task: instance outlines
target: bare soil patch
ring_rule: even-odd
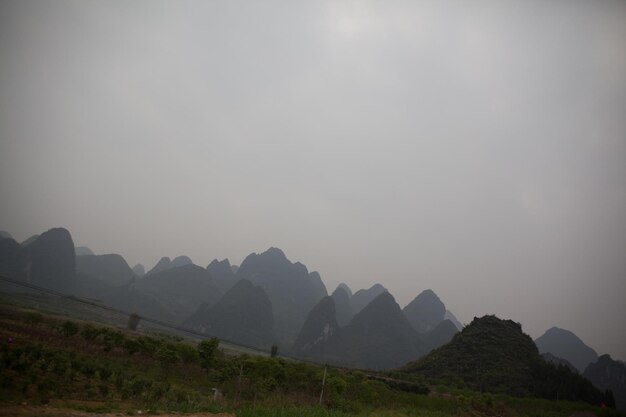
[[[130,414],[126,412],[96,413],[46,406],[37,407],[28,405],[6,406],[0,405],[0,417],[37,417],[41,416],[50,417],[124,417]],[[173,413],[160,413],[159,416],[210,417],[236,417],[236,415],[224,413],[217,414],[209,413],[195,413],[191,414]],[[136,410],[132,415],[140,415],[144,416],[148,415],[146,411]]]

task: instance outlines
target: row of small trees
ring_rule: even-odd
[[[172,393],[195,392],[190,398],[211,397],[210,388],[217,387],[227,393],[227,397],[236,403],[240,400],[255,402],[259,399],[293,397],[315,403],[319,401],[323,378],[324,368],[277,358],[278,348],[273,345],[269,357],[244,355],[228,355],[219,349],[219,340],[215,338],[200,341],[195,347],[176,338],[128,334],[114,328],[70,321],[39,320],[26,320],[29,324],[40,328],[47,327],[63,337],[59,339],[60,351],[53,356],[60,358],[64,357],[61,351],[75,352],[78,356],[72,359],[77,365],[65,375],[63,385],[76,385],[76,379],[72,377],[72,372],[83,375],[79,380],[91,386],[90,396],[97,395],[92,391],[96,386],[100,394],[114,399],[121,395],[149,399],[156,402],[161,398],[178,398]],[[402,392],[384,382],[368,380],[363,373],[329,369],[325,384],[323,402],[341,408],[352,408],[348,404],[352,402],[359,403],[379,402],[393,399]],[[117,363],[122,357],[139,355],[138,360],[133,362],[146,365],[143,369],[151,371],[144,373],[141,367],[129,369]],[[9,366],[16,371],[14,365],[24,360],[30,364],[36,359],[30,355],[26,356],[14,349],[9,362],[14,364]],[[150,365],[153,360],[159,364],[163,375],[156,379]],[[191,384],[182,382],[195,374]],[[50,386],[59,385],[52,378]],[[71,392],[82,392],[82,386]],[[198,377],[204,372],[206,379]],[[103,354],[92,354],[100,350]],[[107,378],[107,371],[113,375]]]

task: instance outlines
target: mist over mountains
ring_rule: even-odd
[[[264,290],[260,287],[253,284],[248,279],[239,279],[213,306],[209,303],[202,303],[195,312],[183,322],[186,326],[215,337],[244,345],[265,349],[269,349],[276,341],[273,310],[271,301]]]
[[[11,238],[4,238],[0,240],[0,272],[12,278],[21,280],[50,289],[71,294],[75,293],[77,280],[76,271],[76,259],[73,241],[68,230],[61,228],[53,228],[40,235],[28,239],[28,243],[19,244]]]
[[[163,257],[146,274],[142,265],[131,268],[120,254],[95,255],[87,248],[77,250],[67,229],[55,228],[38,235],[26,245],[19,244],[5,232],[0,239],[0,275],[64,293],[88,297],[120,310],[185,326],[201,333],[234,343],[266,350],[275,345],[283,352],[298,358],[348,367],[380,370],[404,367],[405,371],[418,372],[434,380],[457,377],[468,385],[521,395],[551,396],[551,378],[565,378],[572,383],[566,394],[575,399],[578,392],[591,402],[601,398],[580,375],[586,375],[601,390],[615,390],[615,398],[623,398],[623,373],[623,364],[596,353],[571,332],[553,327],[534,342],[521,333],[521,325],[512,321],[502,321],[492,316],[474,320],[469,327],[463,328],[443,302],[431,289],[424,290],[402,309],[381,283],[354,292],[343,282],[329,295],[321,276],[301,263],[290,261],[282,250],[274,248],[247,256],[237,269],[227,260],[214,260],[205,267],[195,265],[187,256]],[[1,289],[9,292],[18,290],[3,282]],[[536,387],[531,393],[520,389],[530,384]],[[463,367],[444,368],[461,360]],[[477,346],[483,352],[481,357],[474,357]],[[476,381],[476,369],[485,376]]]
[[[276,321],[277,336],[283,345],[290,345],[295,339],[311,308],[322,298],[328,294],[318,272],[309,272],[305,265],[298,262],[294,263],[288,260],[284,253],[279,248],[271,248],[260,254],[253,253],[244,259],[237,272],[237,277],[246,279],[264,289],[271,300]]]
[[[464,2],[167,2],[46,2],[7,0],[0,3],[0,245],[0,274],[23,285],[0,279],[1,296],[18,301],[34,294],[33,286],[72,296],[33,295],[63,302],[73,297],[141,316],[139,332],[148,332],[149,317],[193,330],[199,338],[215,336],[268,353],[276,347],[280,355],[360,369],[353,373],[401,375],[431,384],[516,395],[610,402],[609,391],[623,408],[626,302],[626,2],[494,2],[477,6]],[[103,388],[90,382],[85,392]]]
[[[549,353],[566,360],[574,366],[580,373],[584,372],[588,365],[598,360],[598,354],[591,348],[584,343],[580,338],[570,331],[556,327],[552,327],[546,331],[543,335],[536,339],[535,343],[541,353]]]
[[[597,387],[602,390],[610,390],[614,396],[616,408],[619,410],[626,410],[626,365],[622,362],[612,359],[610,355],[601,355],[597,362],[589,364],[585,370],[583,375]]]
[[[294,355],[319,360],[330,360],[342,365],[381,369],[398,366],[448,341],[457,330],[449,321],[444,320],[445,306],[431,290],[423,292],[403,311],[381,283],[354,292],[345,284],[339,285],[330,296],[320,275],[298,262],[291,262],[282,250],[274,248],[247,256],[238,268],[231,265],[228,259],[214,260],[205,268],[194,264],[190,258],[182,255],[171,259],[164,255],[147,273],[142,264],[131,268],[120,254],[96,254],[86,246],[76,250],[69,232],[64,229],[53,229],[38,236],[25,247],[8,237],[1,239],[0,272],[8,277],[68,293],[97,299],[105,304],[124,311],[188,326],[209,335],[214,335],[233,342],[264,348],[275,344]],[[421,316],[426,324],[419,326],[413,325]]]
[[[436,325],[444,320],[446,312],[445,306],[438,297],[432,290],[429,289],[422,292],[407,305],[403,310],[411,325],[417,332],[424,333],[434,329]]]

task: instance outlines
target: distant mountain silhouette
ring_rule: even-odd
[[[104,255],[84,255],[76,257],[76,268],[81,280],[89,279],[94,280],[103,286],[110,287],[126,285],[132,282],[136,276],[122,256],[115,254],[108,254]]]
[[[342,283],[339,284],[337,288],[341,288],[345,291],[349,298],[353,297],[353,293],[350,287],[346,284],[342,282]]]
[[[104,302],[112,306],[127,311],[134,311],[140,314],[177,323],[181,323],[189,317],[204,303],[210,306],[214,305],[222,295],[221,291],[214,285],[210,275],[206,269],[195,265],[189,264],[145,276],[129,285],[114,288],[103,295]]]
[[[208,335],[213,336],[233,342],[265,349],[272,345],[275,341],[272,306],[268,296],[261,287],[254,285],[246,279],[241,279],[212,307],[203,303],[194,314],[186,320],[185,324],[194,328]]]
[[[211,275],[214,281],[214,284],[224,293],[230,289],[236,283],[238,279],[235,274],[232,270],[230,263],[228,259],[224,259],[223,261],[219,261],[215,259],[208,265],[206,269]]]
[[[3,275],[9,278],[20,280],[26,280],[28,256],[27,252],[23,249],[21,245],[11,238],[0,238],[0,275]],[[12,287],[6,287],[11,290]]]
[[[440,323],[444,320],[446,310],[445,306],[438,297],[432,290],[429,289],[422,292],[409,303],[403,310],[403,312],[415,330],[420,333],[425,333],[431,331]]]
[[[64,228],[53,228],[42,234],[31,237],[26,244],[19,244],[12,238],[0,238],[0,273],[10,278],[27,282],[50,289],[66,293],[75,294],[77,284],[74,247],[70,233]],[[23,291],[14,286],[3,286],[9,291]]]
[[[182,256],[178,256],[171,261],[170,268],[175,268],[186,265],[189,265],[193,263],[191,259],[187,256],[181,255]]]
[[[144,275],[150,275],[154,274],[170,269],[192,264],[191,259],[186,256],[182,255],[177,257],[172,260],[168,257],[162,257],[152,269]]]
[[[139,263],[140,264],[136,264],[132,269],[135,274],[137,277],[141,277],[145,275],[145,269],[144,265]]]
[[[258,254],[254,253],[248,256],[241,264],[237,274],[238,278],[246,279],[263,288],[271,300],[274,314],[277,336],[282,346],[289,346],[293,343],[304,322],[309,311],[322,298],[327,295],[326,290],[317,273],[309,273],[306,266],[298,262],[294,263],[290,262],[279,248],[270,248],[265,252]]]
[[[79,247],[75,247],[75,255],[78,256],[90,255],[94,255],[94,252],[89,248],[85,246],[77,246]]]
[[[566,367],[558,367],[543,360],[531,338],[522,332],[521,325],[510,320],[502,320],[494,316],[485,316],[481,318],[476,318],[447,344],[434,350],[424,357],[403,367],[404,371],[418,373],[432,383],[441,383],[449,385],[459,385],[479,391],[487,391],[497,393],[505,393],[516,396],[534,396],[552,399],[556,398],[581,401],[598,404],[604,399],[604,395],[593,387],[591,383]]]
[[[418,372],[427,382],[522,396],[529,395],[553,399],[579,400],[597,404],[612,398],[592,386],[591,382],[571,370],[586,367],[585,375],[603,390],[611,389],[618,407],[624,408],[626,365],[605,355],[600,357],[571,332],[556,328],[550,329],[533,343],[517,323],[492,316],[476,318],[458,334],[460,324],[431,290],[424,291],[402,310],[382,285],[378,284],[351,295],[350,287],[341,283],[330,297],[320,275],[298,262],[292,263],[279,248],[271,248],[262,254],[250,254],[238,269],[226,260],[215,260],[205,268],[194,265],[188,257],[163,258],[143,277],[144,267],[138,264],[133,270],[119,254],[93,255],[87,247],[75,248],[70,233],[64,228],[53,228],[20,244],[5,233],[0,235],[0,274],[65,293],[88,296],[125,311],[176,323],[184,323],[205,333],[238,343],[266,349],[278,341],[285,352],[289,346],[295,356],[351,367],[382,369],[396,368],[408,362],[400,372]]]
[[[558,366],[559,365],[565,366],[567,367],[574,372],[579,373],[577,369],[568,361],[562,358],[557,357],[552,354],[548,352],[544,352],[546,353],[541,354],[542,358],[547,362],[554,364]]]
[[[0,230],[0,239],[12,239],[14,240],[13,236],[8,232],[3,230]]]
[[[40,235],[36,234],[31,236],[22,242],[21,241],[21,246],[23,247],[27,247],[38,239]]]
[[[448,320],[443,321],[431,331],[420,335],[413,329],[392,296],[386,291],[373,300],[344,327],[340,326],[337,319],[336,300],[348,300],[344,288],[338,287],[332,295],[321,300],[311,311],[291,351],[293,356],[350,367],[364,367],[378,369],[388,369],[415,359],[435,348],[448,343],[458,331],[453,323]]]
[[[352,367],[378,369],[391,369],[399,366],[422,355],[427,349],[409,323],[391,294],[385,291],[374,299],[353,318],[349,325],[341,329],[335,337],[331,338],[325,352],[330,362]]]
[[[333,293],[332,297],[334,301],[336,313],[336,320],[338,324],[342,327],[346,326],[351,321],[353,317],[352,308],[349,296],[346,292],[345,287],[340,285],[336,289]]]
[[[324,350],[330,339],[339,331],[339,326],[336,319],[336,315],[334,299],[330,296],[326,296],[310,311],[298,336],[290,352],[295,356],[303,358],[320,359],[325,359],[325,354]],[[345,293],[343,289],[338,290]]]
[[[567,360],[578,369],[579,373],[583,373],[589,364],[596,361],[598,357],[597,353],[580,339],[573,332],[556,327],[548,329],[540,338],[539,336],[535,341],[540,353],[548,352],[556,356]]]
[[[237,265],[231,265],[231,269],[234,274],[237,274],[238,272],[239,266]]]
[[[457,328],[460,332],[463,328],[463,324],[455,317],[453,313],[448,310],[446,310],[444,317],[445,320],[450,320]]]
[[[602,390],[611,390],[614,396],[616,408],[622,411],[626,411],[626,365],[619,361],[614,360],[608,355],[603,355],[598,358],[597,362],[590,363],[582,375],[588,379],[598,388]]]
[[[67,293],[73,293],[76,286],[76,271],[74,245],[70,234],[65,228],[53,228],[42,234],[33,242],[26,247],[30,261],[29,278],[30,282],[36,285]]]
[[[380,284],[377,283],[368,289],[362,289],[353,294],[350,300],[351,300],[353,314],[357,314],[359,312],[373,300],[381,294],[388,290]]]
[[[309,273],[309,280],[311,284],[313,293],[312,296],[317,299],[320,299],[328,295],[328,293],[324,283],[323,282],[320,275],[317,271],[313,271]]]
[[[153,268],[146,273],[146,275],[149,275],[161,272],[171,268],[171,259],[168,257],[162,257]]]
[[[430,331],[421,335],[422,339],[428,348],[428,352],[439,347],[444,345],[450,342],[453,338],[459,331],[452,321],[448,320],[444,320],[438,324]]]

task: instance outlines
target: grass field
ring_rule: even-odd
[[[601,409],[587,404],[493,395],[439,386],[426,388],[418,379],[399,385],[389,384],[363,371],[328,368],[321,406],[320,395],[324,371],[323,367],[284,359],[236,353],[232,351],[198,351],[198,341],[179,336],[123,330],[123,320],[116,322],[85,320],[68,319],[67,307],[46,314],[18,305],[24,301],[8,302],[6,297],[0,301],[0,409],[6,410],[26,403],[34,410],[72,409],[90,413],[110,413],[124,415],[173,412],[184,413],[228,413],[243,417],[282,416],[286,417],[383,416],[395,417],[432,416],[565,416],[584,411],[600,416],[619,416],[613,410]],[[219,389],[223,396],[214,397],[214,388]]]

